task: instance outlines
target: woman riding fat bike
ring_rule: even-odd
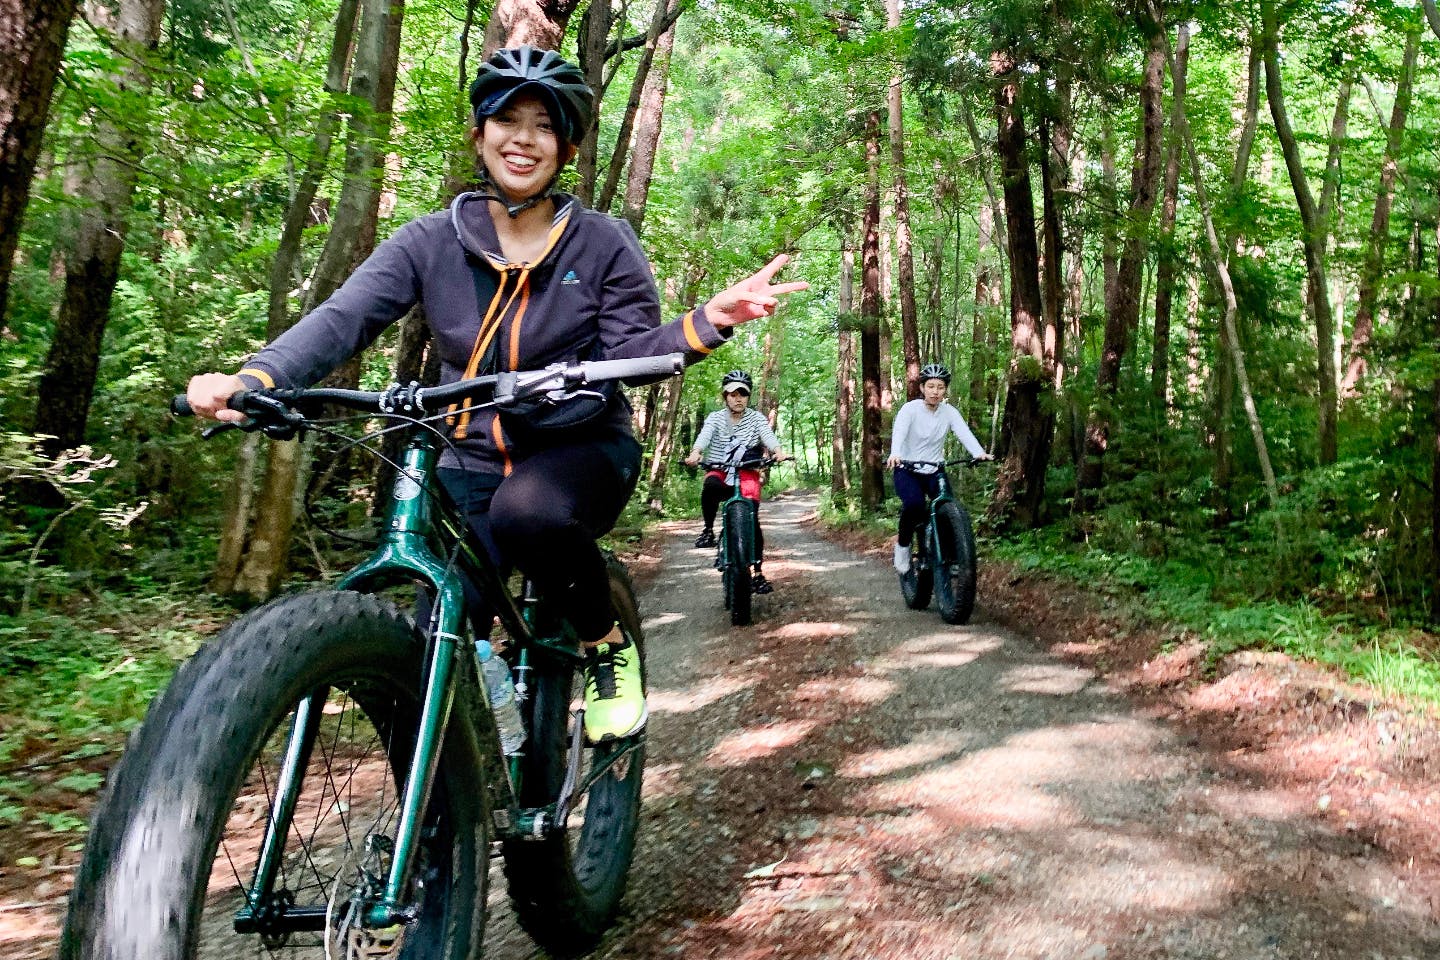
[[[948,435],[952,432],[975,460],[993,460],[981,446],[957,409],[945,401],[951,378],[949,370],[941,364],[931,362],[921,368],[921,398],[907,402],[898,413],[893,424],[891,452],[886,466],[894,470],[894,487],[902,502],[894,560],[896,571],[904,575],[911,567],[911,544],[915,530],[925,519],[927,500],[939,496],[940,469],[933,464],[944,460],[944,446]]]
[[[746,461],[756,461],[767,455],[776,462],[794,458],[784,453],[766,417],[758,411],[748,408],[753,382],[748,373],[737,369],[727,372],[722,379],[721,396],[726,408],[712,413],[707,417],[691,451],[684,462],[691,467],[705,461],[708,467],[702,489],[703,530],[694,543],[697,549],[717,546],[714,525],[719,505],[735,496],[735,487],[728,477],[728,465]],[[769,594],[774,589],[763,573],[763,534],[758,521],[758,509],[761,497],[761,476],[758,469],[747,467],[736,470],[741,495],[754,503],[757,517],[755,525],[756,538],[750,593]]]
[[[470,131],[481,187],[457,197],[448,209],[410,221],[381,245],[330,298],[253,357],[237,374],[210,373],[192,379],[187,398],[197,414],[227,421],[243,416],[225,405],[238,390],[314,384],[418,304],[422,308],[441,359],[440,383],[563,362],[633,358],[683,352],[687,363],[695,363],[730,338],[734,326],[773,313],[779,295],[807,288],[805,282],[771,283],[788,258],[783,255],[674,321],[661,324],[658,294],[646,255],[627,222],[585,208],[573,197],[557,191],[557,178],[592,122],[594,98],[579,69],[551,51],[522,47],[497,51],[480,69],[470,91],[474,125]],[[576,403],[468,411],[462,397],[451,421],[454,443],[440,455],[438,476],[492,556],[517,567],[550,596],[567,590],[571,618],[587,653],[585,731],[592,742],[631,735],[643,727],[648,717],[637,664],[609,611],[605,561],[594,541],[612,527],[636,484],[641,450],[632,433],[629,404],[618,390],[601,388]]]
[[[376,496],[383,516],[377,548],[334,586],[289,594],[241,616],[182,665],[131,738],[96,807],[61,940],[60,960],[302,957],[331,960],[472,960],[481,953],[493,840],[497,840],[516,920],[552,956],[573,956],[592,948],[613,920],[624,893],[637,835],[645,753],[644,732],[587,744],[583,716],[585,659],[576,625],[594,617],[570,603],[568,593],[546,597],[528,577],[518,591],[435,477],[437,454],[454,443],[445,424],[456,402],[475,413],[530,402],[564,403],[618,378],[667,376],[684,368],[683,355],[574,363],[465,379],[438,388],[396,384],[381,393],[342,389],[239,391],[226,404],[249,418],[238,426],[281,440],[311,433],[338,437],[335,423],[383,424],[352,444],[381,456],[379,439],[404,430],[394,483]],[[624,566],[606,556],[606,609],[619,628],[621,649],[640,667],[645,647],[638,607]],[[501,622],[504,647],[467,627],[481,608]],[[342,419],[326,412],[337,406],[362,412]],[[179,415],[190,411],[183,395],[171,407]],[[416,606],[412,585],[428,598]]]

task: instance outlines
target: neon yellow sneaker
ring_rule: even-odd
[[[601,644],[586,649],[584,704],[585,708],[584,725],[587,738],[592,744],[627,737],[639,732],[645,725],[648,713],[643,687],[640,661],[633,644],[621,634],[617,626]]]

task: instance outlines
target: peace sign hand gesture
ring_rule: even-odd
[[[771,281],[790,259],[788,255],[780,254],[758,272],[715,295],[704,305],[706,318],[717,328],[731,327],[773,314],[781,296],[787,294],[808,289],[808,282],[801,281],[772,284]]]

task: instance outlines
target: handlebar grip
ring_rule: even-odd
[[[177,417],[186,417],[195,416],[194,411],[188,401],[187,395],[183,394],[177,394],[172,397],[169,406],[170,412]]]
[[[684,354],[675,353],[661,356],[628,359],[593,361],[587,361],[580,364],[586,382],[658,376],[670,376],[680,373],[684,367]]]

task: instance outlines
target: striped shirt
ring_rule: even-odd
[[[744,451],[758,443],[763,444],[766,450],[772,452],[779,450],[780,444],[764,415],[755,409],[747,408],[738,423],[734,422],[728,409],[721,409],[710,414],[706,419],[694,446],[703,451],[702,461],[709,463],[726,463],[744,458]]]

